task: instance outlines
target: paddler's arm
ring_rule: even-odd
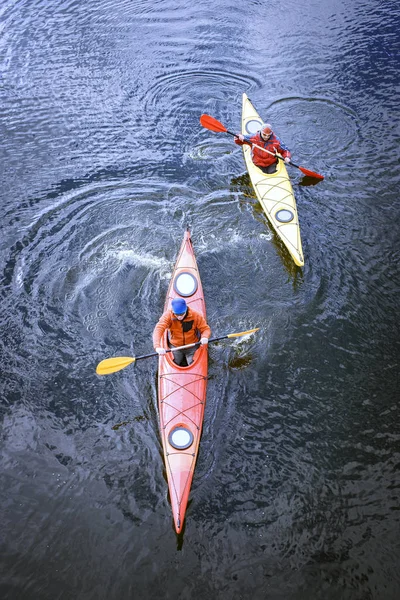
[[[153,334],[153,346],[156,352],[160,354],[165,353],[165,350],[161,346],[163,336],[166,330],[170,328],[171,324],[171,317],[169,311],[168,311],[162,315],[159,320],[154,329]],[[162,349],[164,352],[160,352]]]
[[[278,151],[280,155],[284,160],[285,163],[290,163],[291,155],[291,154],[288,148],[283,144],[279,138],[277,138],[279,143]]]
[[[237,144],[241,146],[244,144],[250,144],[251,146],[251,142],[250,140],[252,136],[245,136],[241,134],[237,134],[234,138],[234,142]]]
[[[196,325],[196,327],[199,332],[201,337],[200,342],[203,345],[208,344],[208,341],[211,335],[211,329],[202,315],[198,314],[198,321]]]

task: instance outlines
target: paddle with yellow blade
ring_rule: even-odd
[[[224,132],[229,134],[235,137],[238,135],[228,130],[221,122],[209,115],[203,114],[200,118],[200,122],[203,127],[212,131],[217,132]],[[296,164],[291,161],[288,164],[298,169],[307,176],[312,177],[316,179],[323,180],[324,176]],[[269,151],[261,146],[245,140],[248,145],[252,145],[267,153],[272,155],[281,160],[284,160],[282,156]]]
[[[134,357],[116,357],[105,359],[97,365],[96,372],[99,375],[105,375],[120,371],[136,361],[159,355],[155,352],[150,354]],[[247,331],[229,334],[219,337],[209,339],[209,343],[229,338],[241,337],[255,332],[259,330],[259,328],[255,328]],[[200,342],[194,343],[166,350],[166,353],[196,346],[200,346]]]

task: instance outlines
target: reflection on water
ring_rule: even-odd
[[[229,359],[228,366],[233,370],[241,370],[246,368],[251,364],[253,359],[251,355],[249,353],[248,355],[242,356],[236,356],[232,358]]]
[[[242,203],[246,202],[250,205],[256,220],[264,225],[268,234],[268,238],[276,249],[279,256],[290,280],[293,284],[293,288],[297,290],[304,280],[303,273],[303,269],[295,264],[290,254],[270,223],[257,199],[254,191],[252,187],[248,173],[245,174],[232,178],[230,184],[230,188],[232,192],[239,192],[245,198],[249,198],[248,202],[244,200],[238,200]],[[301,228],[301,220],[300,225]]]
[[[232,191],[235,192],[240,191],[243,196],[251,198],[256,198],[250,179],[248,172],[244,173],[244,174],[231,178],[230,185]]]
[[[319,184],[317,183],[321,183],[321,180],[317,178],[309,176],[303,176],[298,183],[298,185],[305,187],[313,186]]]

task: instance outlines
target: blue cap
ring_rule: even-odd
[[[182,298],[177,298],[173,299],[171,304],[172,306],[172,311],[177,315],[181,315],[185,313],[187,309],[187,305],[185,300]]]

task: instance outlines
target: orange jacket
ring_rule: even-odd
[[[160,347],[163,334],[167,328],[169,331],[169,341],[174,346],[179,346],[198,342],[201,337],[205,337],[209,338],[211,334],[211,330],[203,316],[196,311],[188,307],[186,314],[183,320],[178,320],[171,310],[166,311],[160,318],[153,332],[153,344],[154,348]]]

